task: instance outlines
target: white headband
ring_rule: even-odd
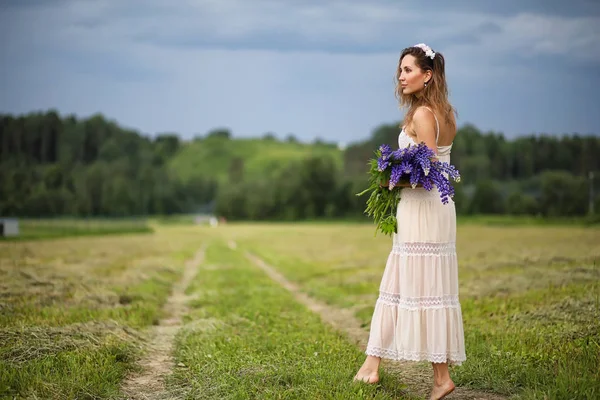
[[[430,47],[423,43],[420,43],[415,45],[412,47],[417,47],[422,49],[425,52],[426,56],[430,57],[433,60],[436,54]]]

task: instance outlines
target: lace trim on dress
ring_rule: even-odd
[[[466,356],[458,352],[436,353],[415,351],[403,350],[398,351],[371,346],[368,346],[366,350],[366,355],[395,360],[426,361],[437,363],[442,363],[447,362],[454,365],[460,365],[466,360]]]
[[[455,242],[437,243],[413,242],[407,243],[394,243],[392,249],[392,254],[403,255],[434,256],[449,255],[454,255],[456,252],[456,247]]]
[[[394,306],[409,310],[423,310],[430,309],[453,308],[460,308],[460,304],[458,295],[451,295],[423,297],[407,297],[392,293],[388,293],[379,291],[380,292],[377,302],[387,305]]]

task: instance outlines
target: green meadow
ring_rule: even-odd
[[[66,237],[107,235],[141,233],[148,233],[153,231],[147,220],[143,218],[133,218],[129,219],[113,218],[89,218],[85,219],[75,218],[50,218],[44,219],[18,218],[19,236],[1,236],[0,240],[6,241],[27,240],[44,239]]]
[[[174,399],[418,399],[402,371],[384,368],[380,384],[373,386],[352,383],[352,377],[365,358],[360,348],[295,299],[291,293],[272,280],[246,257],[249,252],[262,259],[314,300],[352,312],[367,332],[391,238],[375,235],[372,224],[334,223],[225,224],[214,228],[200,225],[154,222],[151,232],[111,235],[66,237],[0,242],[0,398],[97,399],[122,399],[122,382],[130,374],[145,370],[139,360],[151,351],[147,340],[160,320],[168,316],[164,306],[176,282],[181,279],[185,262],[203,247],[206,254],[187,290],[187,310],[173,346],[172,374],[165,379],[165,391]],[[588,399],[600,397],[600,229],[578,225],[494,224],[474,220],[459,224],[457,249],[459,258],[460,295],[466,336],[467,362],[450,370],[457,386],[514,399]]]

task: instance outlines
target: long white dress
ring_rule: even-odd
[[[397,211],[398,230],[393,236],[393,247],[388,257],[372,319],[366,354],[383,358],[398,360],[426,361],[459,365],[466,360],[462,314],[458,293],[458,269],[456,249],[456,219],[455,204],[451,198],[445,206],[441,201],[439,193],[435,187],[430,191],[420,188],[403,188]],[[451,146],[437,146],[438,160],[450,163]],[[402,129],[398,139],[400,149],[416,143]],[[439,124],[436,116],[437,132],[439,136]]]

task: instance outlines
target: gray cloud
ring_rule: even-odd
[[[258,134],[269,130],[282,133],[291,131],[307,139],[326,132],[345,142],[364,137],[376,124],[400,119],[393,94],[392,78],[400,49],[423,40],[446,56],[451,91],[463,122],[470,121],[483,128],[501,130],[510,134],[541,130],[560,132],[568,128],[583,131],[598,127],[597,116],[580,111],[600,100],[599,94],[589,89],[600,82],[597,72],[600,59],[598,14],[548,12],[537,2],[508,2],[505,9],[487,2],[413,2],[381,1],[370,3],[358,1],[274,1],[213,0],[181,2],[147,0],[78,2],[61,1],[5,7],[0,15],[0,52],[5,56],[0,68],[0,109],[13,112],[52,107],[85,115],[100,111],[126,125],[150,132],[175,130],[187,135],[226,125],[243,134]],[[520,117],[524,108],[530,110],[527,118]]]
[[[600,2],[593,0],[505,0],[500,1],[490,0],[455,0],[451,1],[443,0],[431,0],[426,3],[430,9],[446,12],[475,13],[483,13],[489,15],[509,17],[524,13],[533,13],[548,16],[573,17],[592,16],[596,16],[600,15]],[[404,3],[414,7],[422,7],[423,3],[418,0],[409,0]]]
[[[483,22],[471,28],[463,29],[458,29],[454,32],[444,37],[441,41],[443,44],[456,45],[471,45],[476,46],[482,44],[486,35],[498,34],[502,34],[502,29],[496,22],[486,21],[488,22]]]
[[[477,27],[476,26],[475,32],[481,35],[492,34],[498,34],[502,33],[502,29],[500,25],[494,22],[489,21],[483,23]]]
[[[12,35],[18,41],[20,36],[44,37],[40,44],[44,47],[61,43],[73,48],[124,46],[134,47],[136,43],[164,47],[248,49],[282,51],[320,51],[334,53],[376,53],[397,52],[412,43],[426,41],[439,50],[467,46],[470,53],[487,54],[493,57],[524,51],[533,56],[544,55],[579,54],[572,61],[600,62],[600,14],[577,17],[553,16],[542,12],[505,15],[475,10],[463,10],[465,3],[460,2],[451,10],[448,6],[432,7],[426,12],[415,3],[402,6],[395,2],[362,3],[357,1],[343,2],[281,2],[270,0],[256,0],[251,3],[240,0],[208,0],[184,3],[168,3],[158,0],[120,2],[105,0],[93,2],[60,2],[46,4],[41,11],[5,13],[0,20],[7,20]],[[540,6],[534,2],[524,2],[523,11]]]
[[[34,8],[50,6],[60,6],[64,4],[69,2],[71,0],[3,0],[0,4],[0,10],[30,8]]]

